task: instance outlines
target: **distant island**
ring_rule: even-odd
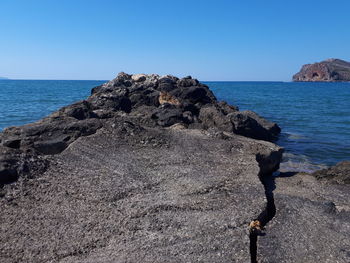
[[[293,81],[306,82],[329,82],[346,81],[350,81],[350,63],[340,59],[329,59],[318,63],[310,64],[303,65],[301,69],[298,73],[293,76]]]
[[[0,80],[3,79],[1,80],[7,79],[9,78],[3,77],[0,76]]]

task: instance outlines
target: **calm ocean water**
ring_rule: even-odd
[[[284,159],[280,170],[311,171],[331,165],[343,160],[350,160],[350,83],[304,83],[282,82],[209,82],[208,84],[214,92],[218,99],[225,99],[230,103],[239,106],[240,110],[245,110],[250,109],[257,112],[262,116],[279,124],[282,129],[282,133],[277,143],[285,148]]]
[[[281,166],[281,170],[310,171],[334,164],[342,160],[350,160],[350,83],[302,83],[268,82],[206,82],[220,100],[225,100],[232,104],[239,106],[240,110],[250,109],[269,119],[278,123],[282,129],[282,133],[277,143],[285,148],[284,160]],[[91,88],[100,84],[105,81],[66,81],[44,80],[0,80],[0,130],[8,126],[20,125],[36,121],[61,107],[89,96]]]

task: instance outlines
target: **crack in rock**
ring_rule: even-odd
[[[250,223],[249,227],[250,251],[251,259],[251,263],[257,263],[257,246],[258,236],[262,236],[266,234],[263,231],[268,222],[272,220],[276,213],[276,209],[274,201],[274,197],[273,192],[276,188],[275,184],[275,180],[272,174],[263,176],[259,175],[259,178],[264,186],[266,199],[267,201],[265,209]]]

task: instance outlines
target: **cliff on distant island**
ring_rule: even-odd
[[[310,82],[327,82],[346,81],[350,81],[350,63],[343,60],[337,59],[329,59],[318,63],[310,64],[303,65],[301,69],[298,73],[293,76],[293,81]]]
[[[251,111],[239,111],[237,107],[216,99],[209,87],[190,77],[178,78],[170,75],[164,76],[120,73],[115,79],[92,89],[92,94],[87,99],[62,108],[43,119],[24,126],[6,128],[0,135],[0,258],[0,262],[131,262],[208,262],[212,263],[241,262],[266,262],[335,262],[349,262],[350,233],[349,206],[350,193],[348,185],[332,185],[313,176],[282,177],[276,178],[271,174],[278,169],[283,150],[272,142],[280,132],[279,126]]]

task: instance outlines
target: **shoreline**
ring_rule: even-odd
[[[280,123],[283,121],[282,124],[283,127],[286,127],[282,133],[282,138],[276,142],[278,144],[286,148],[285,143],[291,143],[291,148],[287,148],[286,154],[291,153],[298,155],[298,157],[291,159],[296,159],[292,162],[297,162],[304,163],[306,169],[302,169],[303,171],[307,171],[310,164],[314,167],[314,165],[316,169],[318,165],[322,168],[324,167],[321,165],[335,165],[339,161],[346,160],[345,156],[347,156],[347,152],[344,152],[344,157],[339,159],[335,159],[336,155],[340,156],[342,149],[337,146],[318,145],[315,143],[312,145],[303,144],[305,140],[312,140],[315,142],[318,140],[324,140],[324,138],[317,138],[310,137],[310,131],[308,130],[304,131],[307,133],[301,133],[302,130],[292,126],[288,122],[292,121],[282,117],[283,112],[278,115],[277,113],[266,111],[266,107],[264,108],[260,106],[254,106],[254,102],[246,104],[245,97],[247,96],[243,90],[247,90],[247,95],[252,90],[246,87],[248,86],[257,84],[246,82],[248,83],[244,83],[244,88],[242,88],[243,93],[238,96],[236,95],[239,91],[232,91],[232,93],[229,89],[224,89],[224,94],[221,94],[219,90],[218,94],[217,94],[219,98],[230,98],[231,103],[239,102],[242,104],[242,108],[246,109],[253,108],[258,112],[262,113],[271,119],[274,119]],[[37,121],[42,115],[43,117],[47,114],[45,108],[52,106],[48,103],[44,103],[41,107],[46,107],[42,110],[38,110],[38,114],[34,113],[34,115],[39,115],[40,117],[37,117]],[[30,96],[24,100],[24,105],[16,105],[16,101],[13,106],[19,110],[23,107],[30,107]],[[326,153],[322,155],[316,154],[320,149],[323,151],[334,152],[336,150],[334,158]],[[82,97],[77,94],[84,93],[89,93],[83,90],[76,90],[75,101]],[[303,136],[303,139],[298,138],[292,139],[284,138],[284,136],[294,136],[295,133],[297,137]],[[51,96],[61,96],[65,94],[65,91],[61,94],[50,91]],[[304,152],[299,150],[306,146],[310,148],[306,149],[308,153],[302,153]],[[18,112],[14,111],[13,114],[18,116],[22,115]],[[282,106],[274,105],[270,106],[278,109]],[[66,103],[59,103],[57,104],[64,105],[70,104],[68,102]],[[15,123],[20,123],[20,119],[18,117]],[[259,85],[255,87],[259,88],[267,85]],[[290,129],[293,134],[286,134]],[[215,89],[216,85],[209,85]],[[259,97],[259,101],[260,100],[264,101],[263,98]],[[320,159],[323,155],[325,158],[324,160]],[[234,89],[236,89],[237,85],[233,85]],[[317,115],[311,115],[318,119]],[[307,161],[307,155],[311,159]],[[11,125],[8,121],[6,126]],[[344,136],[342,140],[348,139]],[[5,113],[4,121],[7,118]],[[43,90],[44,95],[45,94],[46,90]],[[337,129],[342,129],[342,127],[338,127]],[[267,92],[264,89],[263,93]],[[73,85],[79,85],[77,83]],[[330,124],[331,126],[336,124]],[[311,145],[313,149],[309,147]],[[319,148],[323,146],[325,148]],[[300,134],[305,134],[301,136]],[[293,142],[295,144],[293,147]],[[85,84],[86,87],[88,84]],[[85,82],[89,83],[89,81]],[[61,106],[57,106],[57,108],[59,107]],[[308,138],[305,137],[309,136]],[[220,82],[223,83],[225,82]],[[266,93],[269,94],[271,93]]]

